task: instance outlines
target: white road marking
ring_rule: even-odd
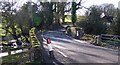
[[[28,49],[22,49],[24,50],[20,50],[12,51],[11,54],[14,54],[24,52],[28,51]]]
[[[28,49],[25,49],[21,50],[11,51],[11,54],[15,54],[28,51]],[[8,56],[8,52],[3,52],[5,53],[0,53],[0,57]]]
[[[0,58],[4,56],[7,56],[9,54],[6,52],[4,53],[0,53]]]
[[[90,45],[90,43],[85,41],[74,39],[73,40],[73,41],[81,43],[89,43]]]
[[[64,54],[64,53],[57,49],[55,50],[66,58],[67,56],[68,58],[68,56]]]
[[[62,49],[67,49],[67,48],[56,45],[53,45],[54,47]]]

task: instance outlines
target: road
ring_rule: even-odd
[[[77,40],[68,36],[67,36],[61,32],[53,31],[48,31],[50,32],[46,32],[44,35],[45,39],[46,38],[49,36],[51,38],[52,42],[52,47],[53,45],[55,59],[61,63],[64,63],[62,64],[67,63],[117,63],[118,61],[118,50],[115,50],[102,47],[97,46],[90,44],[87,42],[79,40]],[[48,51],[47,46],[45,45],[44,46],[46,50],[47,51]],[[46,44],[46,41],[44,41],[44,45],[45,43]]]

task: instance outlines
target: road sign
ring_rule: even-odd
[[[39,26],[41,24],[42,20],[43,19],[39,16],[35,14],[33,16],[33,21],[35,25],[35,26]]]

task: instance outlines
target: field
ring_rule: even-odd
[[[72,16],[71,15],[67,15],[66,19],[65,17],[65,22],[72,22],[71,19]],[[79,22],[84,19],[86,18],[83,16],[77,16],[77,21],[75,22]]]

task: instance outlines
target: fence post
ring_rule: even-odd
[[[98,35],[97,38],[97,44],[101,45],[100,44],[101,40],[101,35]]]
[[[116,44],[117,42],[116,41],[117,39],[118,41],[117,36],[114,36],[113,38],[114,42],[113,40],[114,45],[114,49],[117,45]]]
[[[8,55],[11,55],[11,51],[9,46],[8,45],[7,52],[8,50]]]
[[[113,36],[113,41],[114,47],[115,49],[115,40],[116,40],[115,36]]]

